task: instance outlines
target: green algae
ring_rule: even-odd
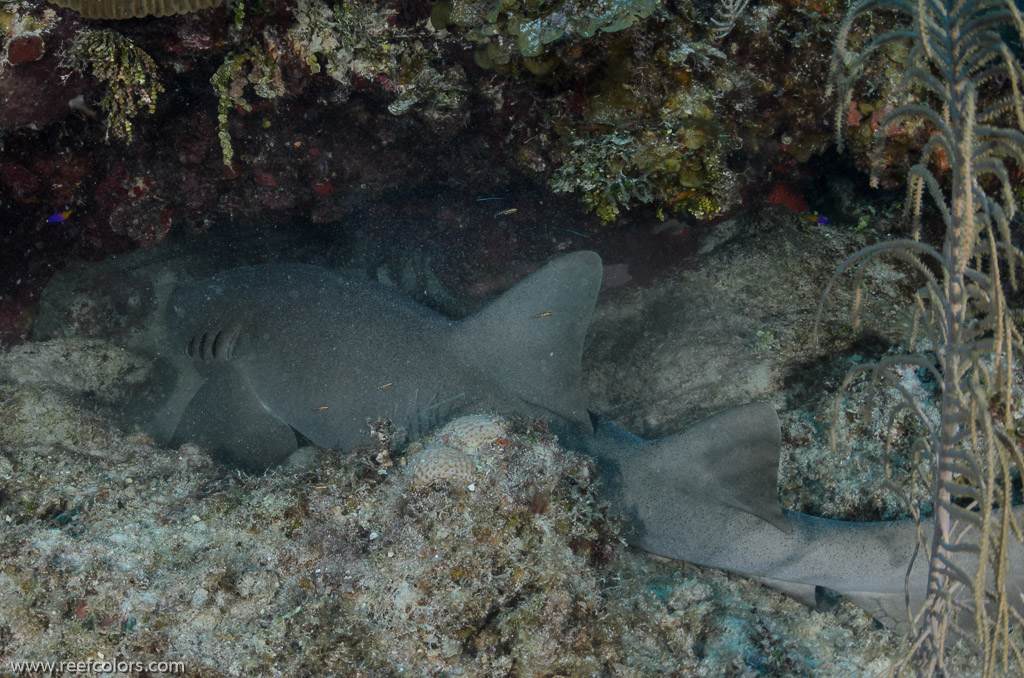
[[[460,67],[445,63],[436,44],[424,40],[420,33],[394,25],[394,9],[372,3],[344,2],[329,6],[320,0],[300,0],[297,4],[294,24],[286,35],[302,61],[316,74],[322,71],[342,86],[344,97],[354,87],[372,84],[389,97],[388,111],[395,116],[415,111],[429,117],[443,117],[463,108],[466,98],[465,75]]]
[[[159,95],[164,91],[155,61],[128,38],[117,32],[106,30],[88,30],[77,33],[62,63],[65,68],[89,74],[101,83],[104,93],[99,103],[100,107],[107,115],[106,128],[106,141],[112,136],[130,144],[133,137],[133,120],[142,113],[154,114]]]
[[[285,91],[282,72],[278,63],[266,50],[259,46],[252,46],[241,53],[229,53],[210,81],[218,97],[218,136],[222,150],[222,157],[224,165],[230,165],[234,156],[229,128],[229,114],[234,107],[249,113],[252,109],[251,105],[244,96],[245,89],[250,86],[256,95],[264,99],[272,99],[283,95]]]
[[[478,66],[511,75],[523,82],[537,77],[554,86],[567,81],[586,82],[584,89],[539,100],[543,123],[554,131],[545,150],[531,140],[512,154],[526,170],[547,172],[548,183],[554,191],[578,194],[587,210],[594,212],[603,225],[610,224],[633,205],[648,204],[704,218],[716,216],[738,204],[737,177],[727,168],[726,157],[735,142],[724,142],[721,100],[737,85],[732,79],[717,75],[713,83],[696,77],[697,70],[726,57],[712,45],[695,41],[686,19],[656,16],[657,3],[609,3],[580,6],[570,3],[543,4],[508,2],[496,6],[454,1],[437,9],[432,16],[433,25],[451,30],[476,46],[474,58]]]
[[[676,128],[666,127],[656,130],[643,130],[635,134],[615,132],[599,136],[585,136],[572,138],[570,152],[564,163],[555,171],[548,185],[557,192],[581,192],[584,204],[597,215],[603,225],[613,223],[624,209],[637,202],[647,204],[654,202],[671,205],[675,211],[683,211],[702,218],[714,217],[723,207],[734,203],[735,197],[728,194],[730,174],[713,151],[712,144],[701,141],[699,146],[708,146],[703,155],[687,147],[687,139],[704,138],[703,122],[682,120]],[[723,193],[722,200],[716,193],[716,188]]]

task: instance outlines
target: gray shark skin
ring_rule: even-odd
[[[370,442],[366,421],[385,416],[416,436],[444,418],[486,410],[515,414],[554,414],[590,431],[582,388],[581,359],[584,340],[601,281],[601,261],[594,252],[577,252],[563,257],[534,273],[478,313],[456,323],[380,285],[306,265],[267,265],[232,270],[174,292],[169,305],[167,323],[173,347],[185,353],[207,380],[185,408],[171,443],[196,442],[231,463],[258,471],[281,462],[297,448],[293,430],[319,446],[348,448]]]
[[[652,553],[733,572],[758,580],[816,609],[829,610],[837,601],[836,593],[864,609],[885,626],[904,633],[910,629],[910,617],[923,607],[927,588],[928,552],[924,547],[914,558],[918,527],[912,520],[861,522],[831,520],[781,509],[777,500],[776,487],[780,447],[780,426],[775,409],[765,403],[752,403],[715,414],[670,437],[645,441],[595,416],[595,434],[588,436],[587,450],[597,461],[608,501],[624,514],[631,531],[625,536],[632,545]],[[1010,538],[1008,597],[1017,613],[1024,616],[1024,545]],[[977,571],[977,558],[961,553],[954,561],[967,572]],[[1024,522],[1024,505],[1012,509],[1018,524]],[[930,539],[932,520],[922,520],[922,533]],[[974,620],[957,619],[959,625],[970,629]]]
[[[856,523],[822,519],[780,509],[776,488],[780,447],[780,423],[771,405],[755,403],[723,411],[665,439],[645,441],[586,412],[581,381],[582,347],[601,282],[602,262],[594,252],[575,252],[550,262],[470,318],[453,322],[381,286],[305,265],[269,265],[232,270],[175,292],[168,310],[169,333],[177,350],[186,354],[206,380],[181,413],[172,444],[193,441],[233,464],[259,471],[284,461],[297,447],[296,432],[318,445],[350,447],[369,442],[366,422],[384,416],[416,435],[443,419],[478,411],[547,416],[564,443],[593,455],[602,473],[606,497],[628,519],[630,544],[650,552],[751,577],[815,607],[828,608],[838,593],[862,607],[886,625],[903,631],[909,627],[908,608],[916,613],[925,598],[927,553],[919,553],[907,587],[905,579],[918,537],[912,521]],[[1024,546],[1013,544],[1010,595],[1024,615]],[[1024,522],[1024,506],[1014,512]]]

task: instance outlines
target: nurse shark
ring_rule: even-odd
[[[587,411],[582,387],[581,360],[585,336],[601,283],[602,263],[596,252],[577,252],[555,259],[472,316],[455,322],[385,287],[308,265],[276,264],[235,269],[175,291],[168,308],[168,335],[206,379],[181,413],[172,443],[195,442],[232,464],[260,471],[283,461],[298,448],[298,434],[319,446],[349,448],[368,442],[367,421],[385,416],[415,436],[447,418],[479,411],[546,416],[567,446],[583,449],[597,460],[608,500],[628,519],[628,542],[653,553],[752,577],[813,607],[827,608],[842,595],[891,628],[905,631],[924,600],[927,581],[927,553],[915,555],[917,528],[911,520],[865,523],[830,520],[781,509],[776,492],[781,430],[774,407],[757,402],[723,411],[665,439],[643,440]],[[1009,597],[1018,613],[1024,613],[1024,546],[1013,543]],[[1016,507],[1016,520],[1024,522],[1024,507]],[[960,565],[976,568],[968,554]]]

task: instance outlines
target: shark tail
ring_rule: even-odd
[[[812,572],[822,573],[822,568],[810,568],[804,582],[753,575],[757,580],[821,611],[827,611],[843,600],[848,600],[871,614],[879,623],[903,635],[913,630],[913,620],[926,604],[929,581],[929,546],[926,542],[917,549],[919,527],[910,519],[864,523],[829,520],[786,511],[796,536],[812,549],[819,551],[829,548],[836,565],[828,573],[846,571],[841,578],[832,577],[828,587],[814,584]],[[1010,536],[1001,548],[1005,549],[1005,569],[1001,583],[996,583],[991,563],[986,569],[985,596],[986,613],[991,624],[1002,614],[1008,615],[1011,625],[1024,618],[1024,544]],[[971,587],[949,582],[944,595],[951,595],[954,603],[948,607],[951,625],[972,636],[976,631]],[[950,555],[954,566],[971,577],[979,571],[978,554],[969,535],[959,549]],[[920,530],[927,540],[933,529],[933,519],[924,518]],[[1018,524],[1024,521],[1024,506],[1012,507],[1012,520]],[[994,525],[1003,518],[1003,509],[995,510],[991,519]],[[958,531],[964,527],[958,522],[953,530]]]
[[[584,340],[601,283],[602,265],[599,255],[589,251],[579,251],[556,259],[517,284],[481,310],[455,326],[452,349],[475,369],[508,393],[532,405],[546,409],[588,431],[591,425],[583,395],[581,362]]]
[[[643,440],[603,419],[595,417],[595,436],[590,446],[602,465],[612,467],[611,479],[621,477],[622,487],[617,487],[614,480],[609,483],[609,491],[624,493],[623,502],[639,507],[643,515],[647,539],[656,544],[673,541],[675,525],[670,515],[678,509],[674,500],[682,490],[699,495],[695,500],[713,501],[758,517],[786,534],[792,530],[778,502],[777,483],[781,437],[779,419],[771,404],[755,402],[725,410],[695,423],[678,433],[655,440]],[[633,470],[632,478],[617,474],[614,470],[625,470],[626,465]],[[660,551],[638,543],[645,550]]]

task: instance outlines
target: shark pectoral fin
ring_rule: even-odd
[[[264,407],[235,369],[224,369],[211,376],[197,392],[184,410],[171,442],[174,447],[186,442],[195,443],[220,460],[255,471],[263,470],[282,462],[298,448],[294,431]]]
[[[597,253],[582,251],[566,255],[549,263],[516,285],[477,313],[456,325],[452,339],[458,355],[507,393],[552,412],[590,433],[591,426],[583,392],[581,361],[584,341],[601,283],[602,263]]]
[[[664,468],[676,467],[686,474],[699,471],[705,494],[728,506],[755,515],[786,533],[792,530],[778,502],[777,483],[781,437],[779,420],[773,406],[766,403],[752,403],[723,411],[697,422],[679,433],[653,442],[656,447],[654,453],[662,459]]]

